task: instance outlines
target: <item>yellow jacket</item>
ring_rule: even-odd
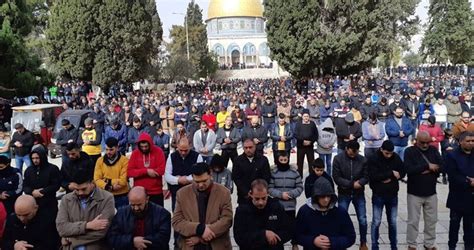
[[[102,189],[106,188],[108,178],[111,181],[112,186],[118,183],[121,187],[120,189],[111,191],[112,195],[119,195],[128,193],[129,187],[127,180],[128,159],[124,156],[120,155],[120,160],[119,158],[113,166],[109,166],[104,163],[104,155],[97,160],[94,173],[94,181],[97,186]]]
[[[86,153],[91,156],[92,155],[100,155],[101,153],[101,135],[98,135],[96,129],[93,129],[89,130],[84,130],[81,135],[81,138],[83,142],[87,140],[93,143],[90,145],[83,144],[82,149],[82,151]]]
[[[225,112],[226,113],[220,112],[218,112],[216,117],[216,121],[218,125],[219,128],[222,128],[224,126],[226,118],[231,115],[229,114],[231,113]]]

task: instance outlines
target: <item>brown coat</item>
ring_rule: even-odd
[[[74,249],[78,246],[86,246],[88,250],[104,250],[108,249],[105,237],[108,230],[94,231],[86,230],[86,223],[91,221],[100,214],[102,219],[108,219],[110,225],[115,213],[114,199],[112,194],[104,190],[97,188],[96,187],[93,196],[91,197],[85,210],[81,209],[81,204],[75,193],[71,193],[67,194],[62,198],[58,213],[56,220],[56,225],[59,235],[63,238],[68,238],[71,244],[67,246],[63,246],[63,249]]]
[[[461,133],[465,131],[474,132],[474,123],[472,123],[472,122],[467,125],[467,127],[465,127],[462,121],[458,121],[453,125],[452,130],[454,138],[459,139],[459,137],[461,134]]]
[[[174,133],[172,132],[175,128],[175,124],[174,122],[175,114],[175,108],[170,106],[168,112],[163,106],[160,111],[160,117],[162,120],[162,125],[163,131],[169,131],[169,133]]]
[[[228,189],[221,185],[214,183],[212,187],[208,202],[206,217],[206,223],[215,234],[216,238],[210,242],[212,249],[217,249],[221,250],[232,249],[232,246],[229,233],[230,228],[232,225],[233,217],[231,195]],[[179,243],[183,250],[191,250],[194,248],[186,246],[185,241],[188,238],[196,236],[196,230],[199,224],[199,215],[197,201],[197,194],[193,184],[182,188],[177,192],[176,203],[176,208],[172,220],[172,227],[182,236]]]

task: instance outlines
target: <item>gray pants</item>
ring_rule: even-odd
[[[423,211],[424,227],[424,246],[428,248],[435,247],[436,231],[436,226],[438,213],[437,209],[438,203],[437,195],[435,194],[431,196],[425,197],[421,197],[409,194],[407,196],[408,222],[407,220],[407,243],[409,247],[417,248],[417,241],[419,225],[421,210]]]

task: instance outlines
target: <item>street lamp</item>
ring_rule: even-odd
[[[183,13],[178,13],[174,12],[171,14],[178,15],[183,15],[185,20],[186,39],[187,55],[188,62],[190,60],[189,43],[189,39],[188,26],[187,15]]]

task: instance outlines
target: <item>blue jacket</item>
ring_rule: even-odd
[[[278,148],[277,142],[279,142],[281,137],[280,138],[279,132],[280,134],[280,127],[278,123],[274,123],[273,126],[271,133],[272,143],[272,148],[275,152]],[[284,127],[284,134],[286,138],[285,145],[285,150],[287,150],[287,151],[291,149],[291,140],[293,139],[293,135],[294,136],[289,124],[285,124]]]
[[[323,119],[325,119],[331,116],[331,113],[334,111],[332,107],[327,108],[323,105],[321,106],[320,107],[320,111],[319,109],[320,114],[320,118]]]
[[[447,207],[463,214],[467,213],[472,215],[474,212],[474,187],[470,186],[467,177],[474,177],[474,156],[472,153],[469,155],[464,153],[461,148],[458,148],[448,153],[446,160],[446,169],[449,179],[449,190],[447,202]]]
[[[126,152],[127,148],[127,143],[128,139],[127,134],[127,128],[125,125],[119,124],[117,130],[112,129],[110,126],[107,126],[105,130],[105,140],[112,137],[117,139],[119,142],[119,151],[122,152]]]
[[[315,209],[311,203],[311,199],[309,199],[306,205],[305,205],[299,209],[296,220],[295,241],[300,245],[302,245],[304,250],[315,250],[320,248],[315,247],[313,242],[316,237],[320,235],[324,235],[328,237],[331,243],[331,249],[338,250],[347,249],[355,243],[356,236],[353,224],[348,213],[344,209],[337,207],[332,207],[326,212],[322,212]]]
[[[157,146],[161,148],[164,152],[169,154],[170,150],[170,137],[168,134],[164,133],[161,136],[157,134],[153,137],[153,143]],[[164,146],[167,145],[167,147]]]
[[[395,146],[399,146],[404,147],[408,145],[408,138],[410,134],[412,134],[414,129],[412,125],[410,120],[404,116],[402,118],[402,125],[401,129],[400,127],[393,117],[389,118],[386,122],[385,129],[386,129],[386,133],[390,141],[392,141]],[[405,136],[401,138],[399,135],[400,131],[404,131],[403,132]]]
[[[152,242],[147,249],[158,250],[162,250],[169,249],[169,243],[171,232],[171,216],[169,212],[162,207],[151,202],[149,202],[145,218],[145,234],[144,238]],[[133,242],[135,226],[135,217],[131,210],[130,205],[119,208],[112,222],[107,234],[107,240],[109,244],[113,249],[122,250],[134,249]]]

